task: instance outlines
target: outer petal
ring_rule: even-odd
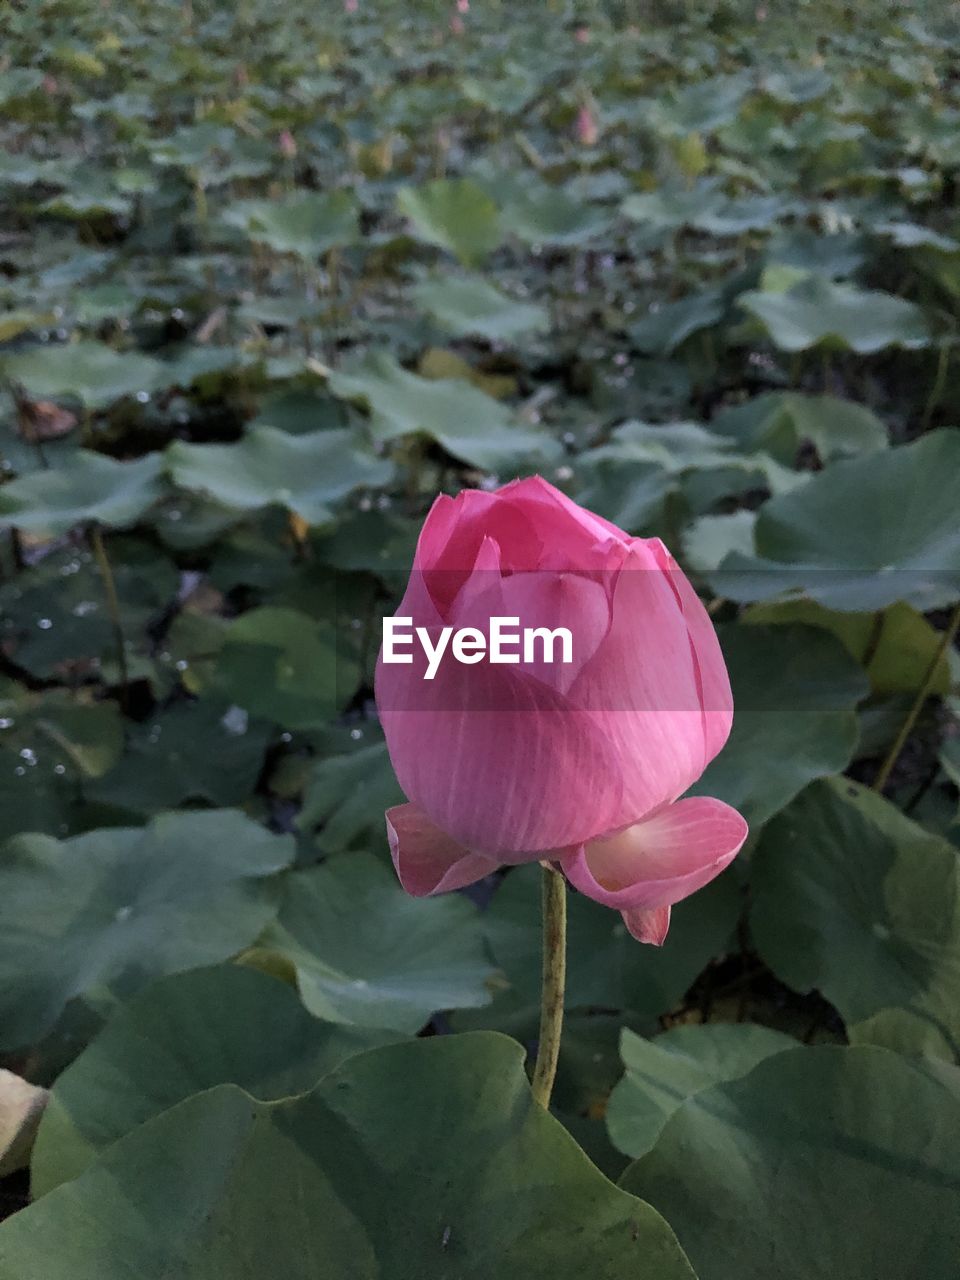
[[[432,823],[416,805],[406,804],[390,808],[385,814],[388,838],[394,865],[403,888],[414,897],[423,897],[458,889],[482,879],[496,870],[497,863],[478,854],[465,850]]]
[[[607,635],[569,690],[568,697],[575,706],[588,710],[600,730],[609,738],[623,781],[623,807],[609,830],[625,827],[682,795],[703,771],[706,760],[700,671],[695,661],[686,619],[670,581],[647,544],[635,540],[628,549],[615,548],[608,574],[612,591],[612,624]]]
[[[593,840],[560,861],[571,884],[588,897],[632,916],[635,912],[649,912],[669,906],[691,895],[718,875],[738,853],[748,834],[748,826],[739,813],[719,800],[695,796],[665,807],[653,816],[609,837]]]
[[[560,693],[514,667],[489,664],[463,665],[447,654],[432,681],[422,679],[426,660],[416,644],[411,665],[377,665],[376,694],[380,717],[397,778],[408,799],[420,806],[435,824],[463,846],[511,862],[534,860],[540,851],[575,845],[613,828],[622,806],[620,772],[608,741],[588,713],[572,709]]]
[[[733,718],[733,702],[729,679],[716,631],[705,608],[677,563],[660,539],[650,539],[648,544],[664,570],[680,604],[689,632],[693,656],[700,684],[705,746],[704,767],[718,754],[729,736]]]

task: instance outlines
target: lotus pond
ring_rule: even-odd
[[[0,12],[0,1224],[0,1280],[234,1279],[397,1280],[587,1277],[591,1280],[956,1280],[960,1255],[960,885],[960,9],[954,4],[611,1],[393,0],[8,0]],[[415,900],[396,883],[383,811],[403,801],[376,717],[372,681],[384,616],[395,610],[432,499],[536,474],[631,534],[665,540],[716,623],[734,692],[734,731],[695,789],[742,812],[752,834],[730,869],[677,907],[663,947],[635,942],[615,912],[571,893],[566,1015],[552,1108],[536,1106],[527,1083],[538,1036],[541,931],[537,866],[517,866],[465,891]]]

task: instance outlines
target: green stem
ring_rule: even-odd
[[[94,522],[90,527],[90,542],[103,581],[108,610],[114,633],[121,684],[121,708],[127,711],[129,690],[129,675],[126,657],[125,642],[114,575],[109,561],[99,525]]]
[[[883,762],[873,783],[873,790],[882,794],[893,768],[913,728],[933,685],[939,665],[955,638],[960,627],[960,602],[955,607],[935,653],[927,669],[913,704],[891,748]]]
[[[557,1068],[563,1023],[566,957],[566,886],[564,876],[545,861],[542,865],[543,956],[541,1010],[538,1051],[532,1082],[534,1101],[548,1109]]]

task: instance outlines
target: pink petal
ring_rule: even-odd
[[[638,941],[656,946],[662,946],[669,930],[671,911],[670,905],[648,910],[640,909],[622,912],[623,920],[628,930]]]
[[[422,529],[414,562],[414,572],[421,572],[440,613],[445,614],[470,576],[485,538],[493,538],[507,558],[502,567],[512,569],[530,568],[538,564],[543,545],[531,519],[517,508],[500,501],[497,494],[476,490],[462,490],[455,499],[441,495],[434,503]]]
[[[582,507],[538,475],[509,483],[497,491],[498,497],[512,505],[522,505],[533,520],[548,550],[556,546],[556,538],[578,549],[596,543],[604,543],[612,537],[623,543],[630,542],[630,536],[610,521]],[[580,531],[588,536],[586,542],[581,538],[571,543],[571,526],[578,526]],[[572,564],[567,567],[588,567],[583,565]]]
[[[423,680],[425,661],[420,645],[414,644],[412,665],[377,664],[376,700],[392,762],[404,794],[426,812],[434,823],[461,845],[510,862],[536,859],[538,852],[582,843],[600,831],[612,829],[621,808],[621,775],[605,735],[599,731],[588,713],[572,709],[560,693],[515,668],[487,662],[464,666],[447,654],[440,662],[434,680]]]
[[[662,808],[658,813],[612,836],[592,840],[561,861],[570,884],[590,898],[627,913],[665,908],[691,895],[718,875],[738,853],[748,834],[747,824],[738,812],[717,799],[693,796]]]
[[[609,738],[623,781],[623,808],[612,828],[627,826],[683,794],[702,773],[705,765],[705,731],[701,692],[702,682],[694,656],[686,618],[669,579],[644,541],[634,540],[627,549],[614,547],[608,573],[612,591],[612,625],[602,644],[568,691],[571,704],[589,711],[599,729]]]
[[[664,570],[681,606],[689,632],[693,657],[700,682],[704,721],[705,753],[704,767],[720,752],[729,735],[733,718],[733,699],[728,675],[716,631],[708,613],[674,558],[660,539],[654,538],[648,544]]]
[[[390,849],[397,874],[403,888],[414,897],[428,896],[461,888],[484,878],[496,869],[496,862],[464,849],[433,824],[415,804],[405,804],[388,809],[385,816]]]

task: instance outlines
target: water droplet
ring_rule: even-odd
[[[51,619],[47,618],[42,618],[38,620],[37,625],[41,630],[48,630],[53,627],[53,623]]]
[[[286,744],[292,741],[292,734],[285,731],[280,736],[280,741]]]
[[[182,308],[176,307],[171,312],[171,318],[177,321],[183,320],[185,314]]]
[[[32,749],[25,747],[20,750],[19,754],[21,759],[25,761],[27,765],[34,767],[37,763],[37,757]]]
[[[568,446],[573,446],[576,442],[576,437],[574,433],[569,431],[562,434],[562,439],[563,443]]]
[[[221,718],[220,723],[227,732],[235,736],[239,736],[247,733],[249,718],[248,712],[243,708],[233,704]]]
[[[166,519],[171,523],[179,522],[183,518],[183,513],[179,508],[174,508],[166,513]]]
[[[351,618],[350,625],[351,629],[356,630],[360,630],[363,624],[361,618]]]
[[[372,510],[372,501],[369,496],[364,496],[359,501],[358,506],[360,510],[366,512]]]
[[[555,472],[555,478],[563,482],[568,481],[573,477],[573,471],[571,467],[564,465],[557,468]]]
[[[116,922],[124,922],[131,916],[133,908],[128,905],[118,908],[114,918]]]
[[[377,500],[377,508],[382,511],[390,509],[392,506],[392,500],[390,496],[386,494],[381,494]]]
[[[149,402],[150,398],[150,393],[144,389],[136,393],[136,399],[138,403],[145,404]]]
[[[353,980],[351,985],[355,988],[362,989],[368,987],[369,984],[367,980],[362,978],[358,978]]]
[[[350,735],[351,739],[355,740],[359,740],[363,738],[363,730],[359,728],[355,728],[350,731]]]
[[[26,771],[24,766],[20,765],[15,767],[14,772],[16,776],[21,777],[25,775]]]
[[[877,939],[886,942],[891,938],[891,931],[887,925],[882,922],[875,922],[872,927],[872,932]]]
[[[54,766],[54,773],[63,776],[66,772],[66,767],[61,763]]]
[[[14,726],[15,722],[13,718],[3,717],[0,720],[0,730],[8,729]]]
[[[179,659],[175,664],[176,669],[181,672],[187,670],[189,666],[188,660],[183,659]]]
[[[97,603],[93,601],[80,601],[72,610],[72,614],[77,617],[84,617],[97,610],[99,607]]]

